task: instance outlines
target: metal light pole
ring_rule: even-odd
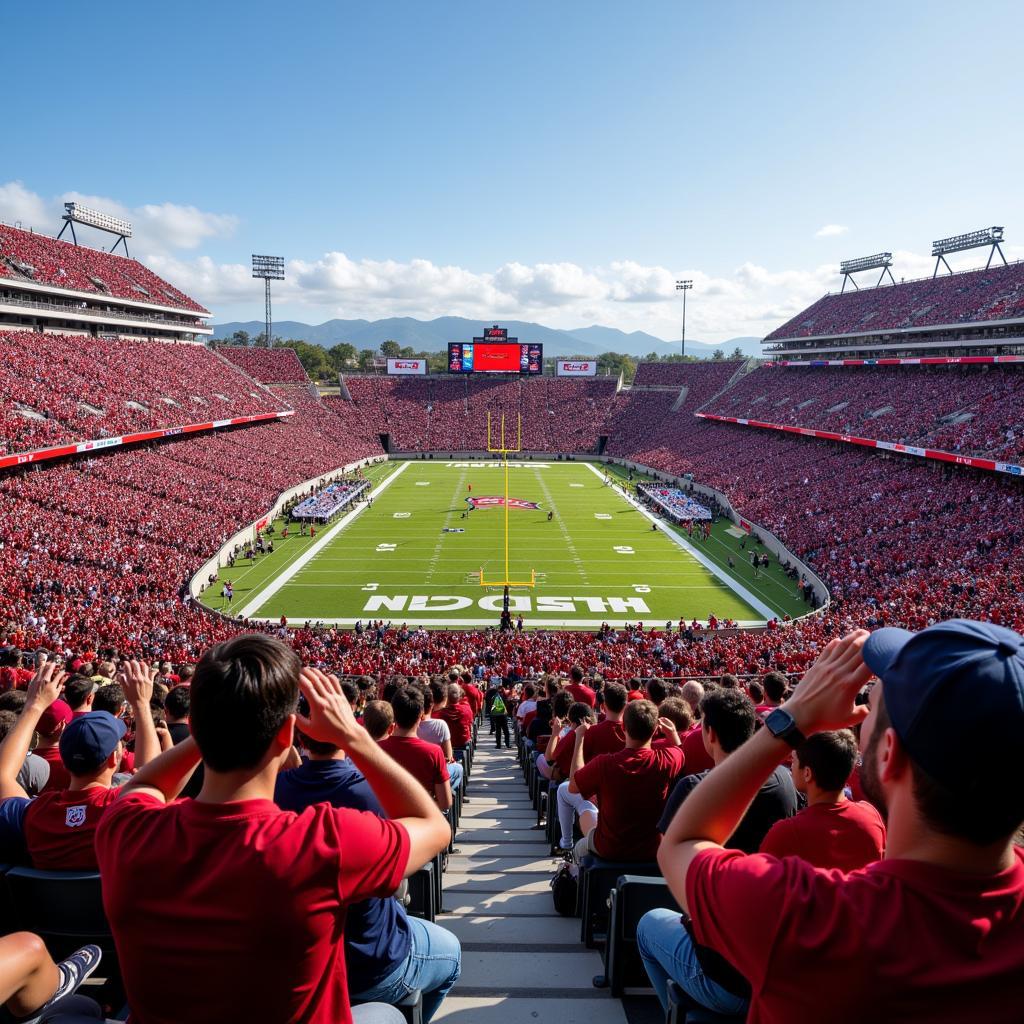
[[[676,290],[683,292],[682,319],[681,350],[681,355],[685,357],[685,340],[686,318],[686,292],[693,287],[692,279],[687,279],[683,280],[677,280],[676,285]]]

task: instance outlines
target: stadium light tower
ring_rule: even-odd
[[[692,279],[676,280],[676,290],[683,292],[682,315],[681,352],[681,356],[685,356],[685,339],[686,317],[686,295],[687,291],[692,289],[693,285]]]
[[[997,251],[1006,266],[1007,262],[1000,244],[1004,239],[1002,226],[994,226],[934,241],[931,254],[936,257],[933,279],[937,276],[940,264],[945,266],[949,273],[953,273],[945,255],[976,248],[990,247],[985,269],[988,270]]]
[[[272,346],[271,280],[284,280],[284,258],[264,255],[252,254],[252,278],[265,280],[265,341],[268,348]]]

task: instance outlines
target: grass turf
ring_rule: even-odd
[[[351,625],[357,619],[383,618],[436,627],[463,627],[498,623],[502,594],[479,586],[480,569],[489,581],[504,578],[503,507],[479,508],[465,515],[469,484],[474,498],[503,494],[503,470],[495,464],[418,461],[375,467],[371,474],[381,492],[347,526],[322,528],[314,539],[292,535],[281,541],[278,523],[274,554],[220,573],[235,582],[234,612],[274,621],[284,614],[293,624],[309,620]],[[730,522],[716,524],[710,542],[687,541],[685,531],[652,530],[650,521],[586,464],[523,462],[509,465],[509,496],[538,504],[539,509],[510,508],[510,577],[525,581],[536,570],[537,587],[512,591],[512,613],[522,612],[527,627],[591,627],[602,622],[705,620],[710,614],[751,624],[765,616],[671,538],[677,535],[773,612],[799,614],[807,610],[791,582],[776,565],[755,578],[740,539],[729,534]],[[205,595],[210,607],[222,608],[219,584]]]

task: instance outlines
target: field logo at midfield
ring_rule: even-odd
[[[503,507],[505,503],[505,496],[497,495],[495,496],[471,496],[466,499],[467,503],[473,508]],[[533,510],[539,510],[540,506],[538,503],[517,498],[508,498],[508,506],[511,508]]]
[[[642,597],[620,597],[588,595],[565,596],[512,594],[509,598],[510,612],[555,612],[575,614],[650,614],[650,609]],[[488,612],[501,611],[504,596],[496,593],[476,600],[465,595],[395,595],[375,593],[368,596],[363,608],[363,612],[461,611],[475,606]]]

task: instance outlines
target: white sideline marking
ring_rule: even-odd
[[[615,483],[613,489],[650,521],[666,536],[689,554],[699,563],[731,590],[740,596],[753,608],[768,619],[777,617],[778,613],[770,608],[734,578],[730,576],[715,563],[673,531],[666,528],[661,521]],[[597,476],[603,480],[602,474],[590,463],[583,463]],[[758,622],[754,625],[763,625],[765,622]]]
[[[331,527],[312,545],[267,586],[247,603],[237,614],[240,618],[252,617],[256,610],[272,597],[333,540],[334,536],[363,512],[367,506],[364,502],[360,504]],[[371,495],[375,498],[412,464],[404,461],[398,468],[378,485]]]

